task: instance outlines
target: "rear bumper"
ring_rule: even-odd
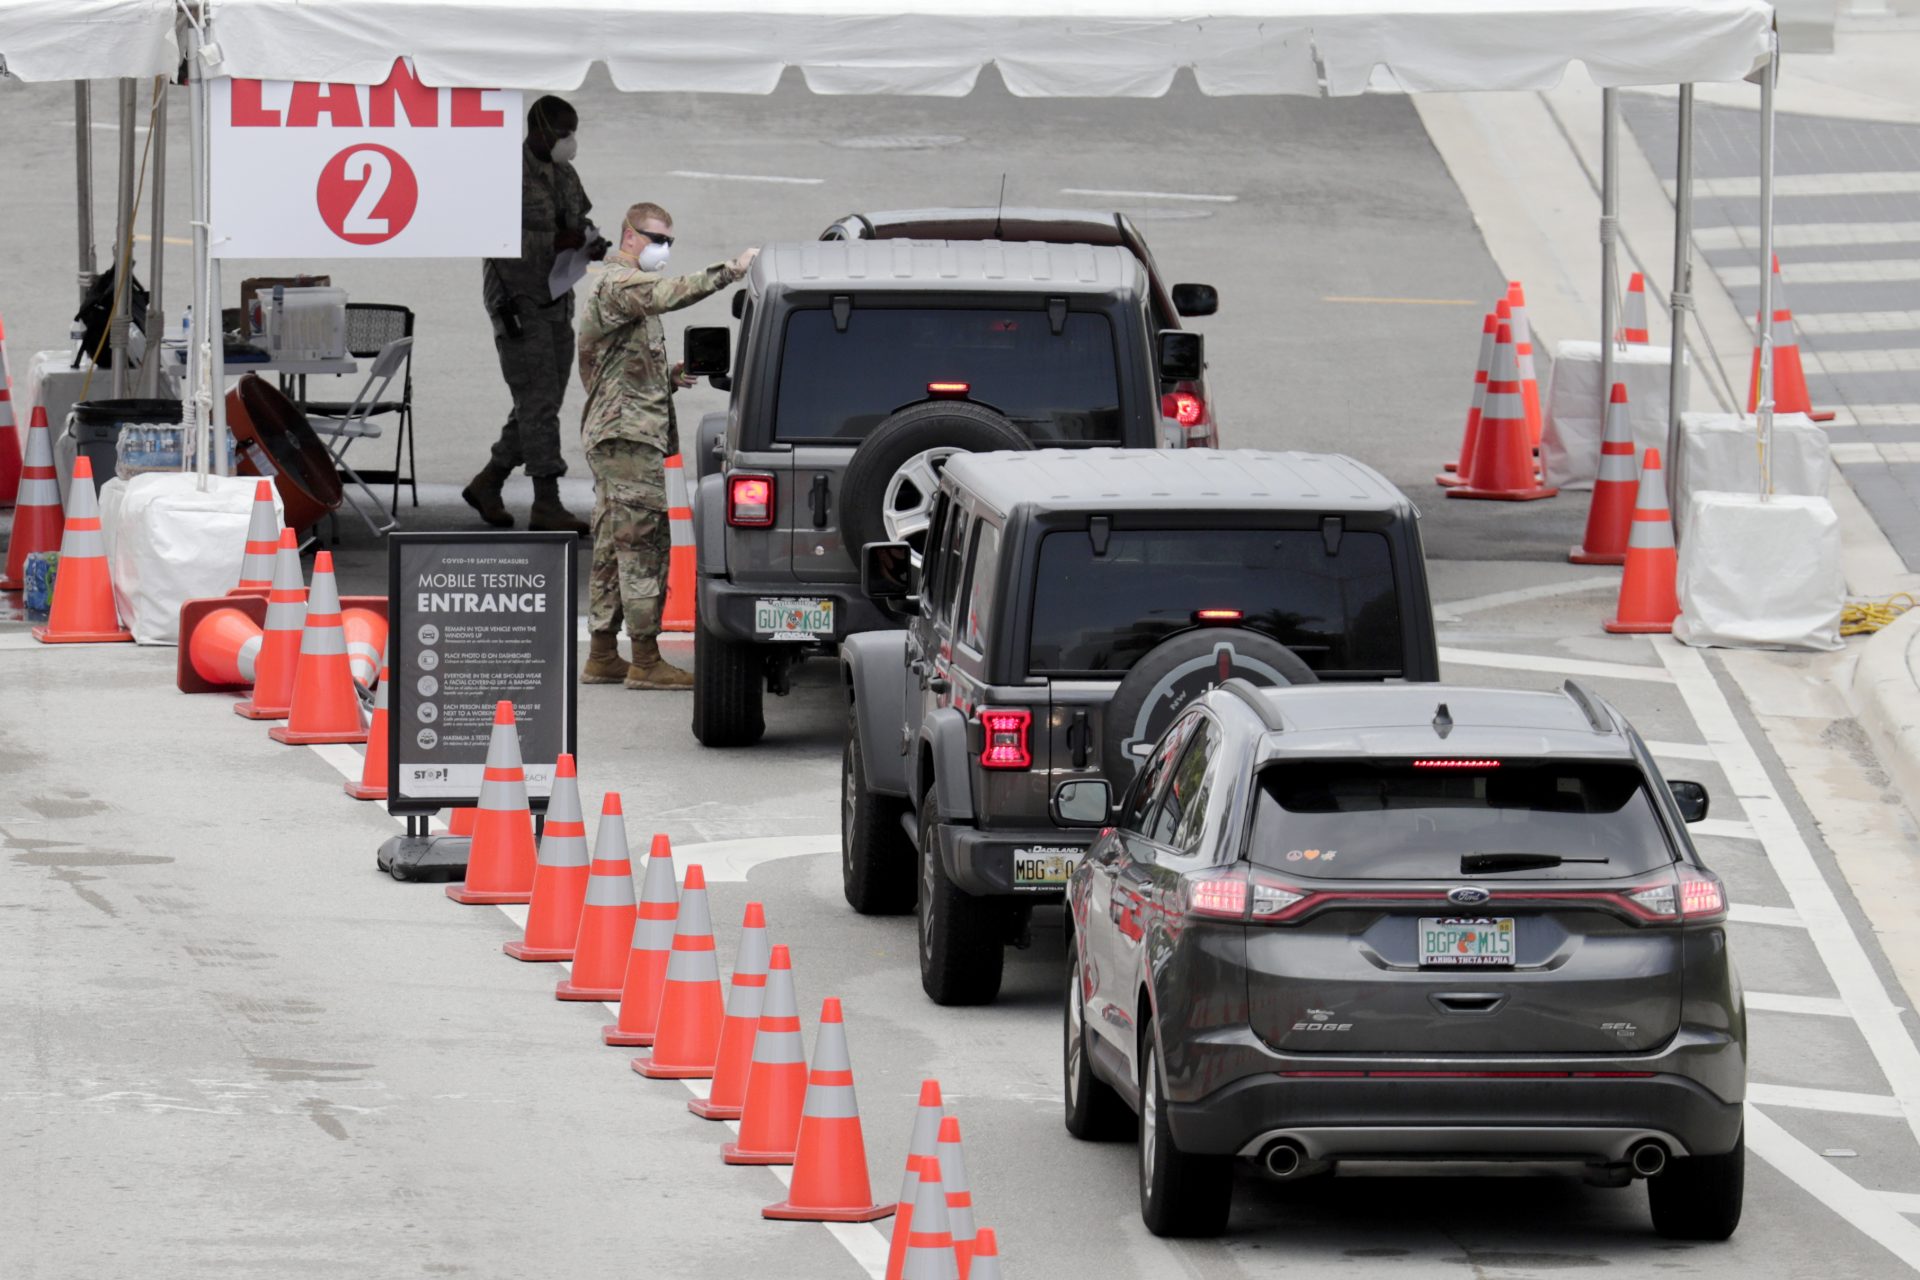
[[[754,629],[755,602],[762,599],[814,599],[834,601],[834,634],[811,643],[832,643],[856,633],[899,628],[900,624],[881,611],[855,584],[820,585],[796,581],[786,584],[738,584],[725,578],[703,577],[698,579],[698,614],[701,624],[718,636],[737,641],[755,641],[770,644],[804,644],[809,642],[772,641]]]
[[[1015,896],[1042,901],[1059,901],[1063,897],[1065,885],[1025,885],[1018,883],[1015,862],[1059,851],[1078,858],[1092,842],[1093,831],[1051,828],[985,831],[969,827],[941,823],[934,828],[934,837],[948,877],[965,892],[977,896]]]

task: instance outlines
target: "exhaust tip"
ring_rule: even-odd
[[[1648,1139],[1636,1144],[1629,1152],[1629,1162],[1635,1174],[1644,1177],[1652,1177],[1662,1173],[1669,1158],[1666,1149],[1659,1141]]]
[[[1262,1163],[1267,1172],[1277,1178],[1289,1178],[1299,1172],[1304,1162],[1304,1153],[1296,1143],[1283,1140],[1276,1142],[1267,1148],[1262,1157]]]

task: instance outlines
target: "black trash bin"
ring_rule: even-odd
[[[73,432],[78,453],[89,457],[97,490],[117,474],[117,444],[122,428],[133,424],[178,427],[183,419],[182,403],[177,400],[130,398],[82,401],[73,406]]]

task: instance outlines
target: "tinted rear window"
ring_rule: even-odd
[[[1299,878],[1461,880],[1606,879],[1652,871],[1673,861],[1639,770],[1631,764],[1507,761],[1488,769],[1417,768],[1411,762],[1325,761],[1271,766],[1261,774],[1249,856],[1254,863]],[[1462,856],[1487,853],[1551,854],[1606,862],[1567,862],[1557,867],[1462,873]]]
[[[788,316],[777,399],[775,430],[777,439],[858,442],[881,421],[901,407],[927,399],[929,382],[968,383],[968,398],[1004,413],[1036,440],[1053,443],[1116,442],[1121,438],[1120,395],[1112,328],[1105,314],[1068,312],[1061,334],[1053,334],[1045,311],[994,309],[853,308],[845,332],[836,331],[829,309],[800,309]]]
[[[1346,532],[1333,556],[1318,530],[1114,530],[1104,556],[1095,556],[1089,535],[1082,530],[1048,533],[1040,548],[1030,649],[1030,671],[1044,676],[1122,673],[1170,634],[1192,627],[1198,609],[1239,609],[1246,625],[1287,645],[1316,672],[1387,676],[1401,674],[1401,623],[1387,538],[1375,532]]]

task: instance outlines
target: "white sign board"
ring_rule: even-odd
[[[415,79],[410,62],[400,59],[383,85],[219,79],[211,80],[211,215],[215,258],[515,257],[520,254],[521,111],[519,91],[427,87]]]

